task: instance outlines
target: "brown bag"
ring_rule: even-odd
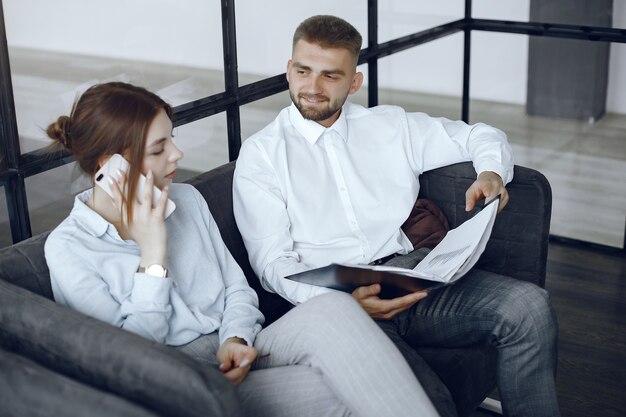
[[[426,199],[417,199],[417,200],[409,216],[401,227],[403,231],[412,243],[415,250],[424,247],[433,249],[444,237],[449,229],[449,225],[445,216],[439,207],[433,201]]]

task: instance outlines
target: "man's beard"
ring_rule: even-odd
[[[305,119],[318,122],[323,121],[333,116],[336,112],[340,110],[347,98],[347,94],[343,99],[335,100],[334,102],[324,101],[328,106],[316,109],[312,108],[308,108],[303,105],[301,100],[303,100],[302,96],[308,96],[306,95],[298,95],[297,98],[291,90],[289,92],[291,99],[303,117]],[[309,97],[316,97],[313,95],[309,95]],[[327,97],[321,96],[319,98],[325,98]]]

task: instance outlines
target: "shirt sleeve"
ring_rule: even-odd
[[[233,183],[233,208],[236,221],[247,249],[251,265],[265,289],[278,294],[293,304],[299,304],[315,296],[332,291],[323,287],[294,282],[284,277],[314,268],[300,261],[300,257],[294,249],[294,242],[290,233],[291,224],[286,206],[287,202],[281,192],[280,185],[275,172],[264,150],[252,141],[247,140],[242,147],[236,165]]]
[[[132,290],[122,298],[118,299],[112,296],[108,285],[98,271],[97,264],[99,258],[97,253],[89,253],[89,249],[78,242],[68,241],[52,233],[45,244],[45,254],[50,273],[53,292],[56,301],[82,313],[132,332],[151,340],[164,343],[169,330],[169,321],[172,311],[170,300],[171,279],[159,278],[142,273],[134,272],[132,265],[120,263],[119,273],[133,278]],[[114,262],[109,255],[105,262]]]
[[[243,272],[224,243],[216,223],[204,198],[194,189],[196,199],[201,208],[202,213],[219,266],[225,288],[224,310],[219,331],[220,346],[227,338],[236,337],[244,339],[248,345],[252,346],[264,320],[264,316],[259,309],[258,297],[254,290],[250,287]]]
[[[408,153],[412,156],[418,175],[425,171],[460,162],[472,161],[477,173],[492,171],[498,174],[506,186],[513,178],[513,167],[514,163],[511,148],[504,133],[498,129],[483,123],[469,125],[461,121],[454,121],[444,118],[434,118],[422,113],[403,113],[406,118],[406,123],[409,141],[406,145],[409,149]]]

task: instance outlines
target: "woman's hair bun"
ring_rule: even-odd
[[[70,117],[63,115],[58,118],[56,122],[50,124],[46,130],[47,135],[52,139],[57,141],[63,145],[66,149],[71,149],[71,121]]]

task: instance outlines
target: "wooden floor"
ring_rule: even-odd
[[[552,242],[549,249],[546,285],[559,319],[559,365],[557,375],[557,390],[562,417],[622,417],[626,414],[626,258],[622,254],[608,253]],[[472,417],[492,416],[493,414],[477,410]]]

